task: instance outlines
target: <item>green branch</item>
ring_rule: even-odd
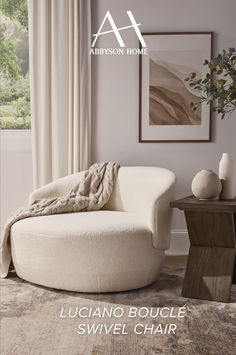
[[[201,92],[200,98],[200,102],[196,103],[191,103],[190,106],[195,112],[201,102],[205,102],[209,105],[213,100],[215,104],[213,108],[213,111],[221,115],[222,120],[226,114],[229,116],[236,110],[236,52],[235,48],[229,48],[228,51],[224,50],[215,57],[211,61],[205,60],[204,65],[208,66],[209,70],[213,73],[213,79],[209,72],[206,75],[204,79],[198,79],[196,73],[190,73],[188,77],[184,81],[189,82],[189,86],[193,89]]]
[[[11,20],[17,20],[27,31],[28,29],[28,7],[27,0],[0,0],[0,11],[7,17]]]

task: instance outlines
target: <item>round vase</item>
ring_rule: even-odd
[[[192,182],[191,186],[193,195],[199,199],[212,199],[218,197],[221,191],[222,187],[221,181],[220,180],[217,174],[210,170],[202,170],[196,174]]]
[[[222,190],[220,195],[220,199],[233,199],[235,196],[235,171],[234,164],[232,156],[228,153],[223,153],[222,157],[219,164],[219,177],[221,181],[222,185]]]

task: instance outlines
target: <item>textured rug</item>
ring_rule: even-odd
[[[142,289],[127,292],[104,294],[87,294],[68,292],[51,289],[25,282],[12,273],[9,278],[1,280],[1,354],[12,355],[55,355],[108,355],[112,354],[119,355],[179,354],[204,355],[212,354],[217,355],[231,355],[236,354],[236,284],[232,286],[231,303],[221,303],[184,298],[180,297],[183,280],[184,268],[178,267],[164,268],[159,280],[150,286]],[[180,318],[175,318],[180,308],[186,305],[184,317]],[[169,324],[174,324],[176,329],[168,334]],[[97,328],[98,334],[88,334],[92,325],[94,333]],[[158,310],[169,317],[161,317],[161,313],[157,314]],[[131,317],[131,311],[137,313],[136,317]],[[113,314],[102,314],[105,309]],[[107,327],[104,331],[104,323]]]

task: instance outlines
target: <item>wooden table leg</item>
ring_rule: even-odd
[[[185,211],[186,221],[191,245],[190,248],[182,293],[182,296],[187,297],[204,299],[225,302],[229,302],[232,279],[235,259],[235,232],[234,219],[235,217],[232,213],[192,211]]]
[[[236,253],[235,255],[234,268],[232,282],[234,284],[236,284]],[[234,213],[234,228],[235,242],[236,244],[236,213]]]
[[[234,265],[234,269],[233,273],[232,284],[236,284],[236,257],[235,255]]]
[[[229,302],[230,296],[232,277],[232,273],[234,262],[235,250],[232,248],[206,247],[192,246],[190,248],[182,292],[182,296],[185,297],[195,298],[225,302]]]

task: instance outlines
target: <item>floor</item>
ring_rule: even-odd
[[[1,355],[8,355],[91,355],[131,355],[168,354],[205,355],[211,354],[218,355],[235,355],[236,331],[236,285],[232,286],[231,303],[220,303],[193,299],[181,298],[181,291],[185,267],[169,265],[178,263],[183,264],[186,260],[179,258],[169,260],[165,262],[170,266],[165,266],[158,281],[147,287],[135,291],[105,294],[88,294],[69,292],[47,288],[26,282],[20,279],[13,273],[7,279],[1,280]],[[79,313],[82,309],[85,313],[85,306],[91,314]]]

